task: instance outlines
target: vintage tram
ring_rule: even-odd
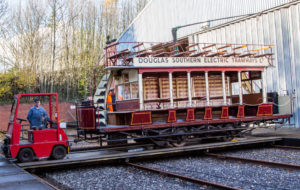
[[[123,144],[131,141],[138,142],[153,142],[160,146],[182,146],[188,142],[198,142],[209,139],[228,140],[240,135],[243,131],[255,126],[288,121],[292,114],[290,96],[278,95],[277,92],[267,93],[266,81],[267,81],[266,71],[268,67],[272,68],[272,46],[241,44],[191,43],[187,39],[176,42],[154,43],[137,42],[133,43],[124,43],[113,41],[106,45],[106,59],[104,67],[105,73],[97,88],[93,101],[84,101],[76,107],[78,126],[78,137],[83,138],[99,138],[101,143],[106,142],[110,144]],[[113,109],[108,109],[109,105],[107,101],[109,96],[112,97]]]

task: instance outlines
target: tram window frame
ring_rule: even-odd
[[[132,98],[133,96],[132,86],[133,84],[138,85],[138,81],[133,81],[131,82],[125,82],[121,84],[117,85],[116,86],[117,91],[116,95],[117,93],[117,97],[116,101],[132,100],[136,100],[139,99],[139,95],[137,90],[137,93],[136,98]],[[125,85],[129,85],[129,96],[125,96]],[[123,91],[122,89],[122,93],[121,95],[122,99],[119,99],[120,95],[119,97],[120,93],[119,95],[119,87],[121,87],[122,85]]]

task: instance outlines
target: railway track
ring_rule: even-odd
[[[205,188],[230,189],[248,188],[253,189],[258,188],[299,189],[299,184],[296,183],[295,179],[300,166],[296,165],[257,160],[262,159],[266,156],[273,155],[272,152],[276,152],[275,156],[280,156],[282,152],[287,152],[287,158],[297,159],[299,157],[290,157],[288,153],[289,151],[281,151],[275,150],[271,145],[266,148],[260,149],[249,149],[245,151],[240,151],[226,152],[230,154],[238,154],[234,156],[223,155],[223,151],[219,153],[204,153],[205,151],[190,157],[185,157],[187,156],[177,158],[148,161],[140,163],[130,159],[124,160],[126,165],[121,169],[122,173],[125,173],[124,178],[135,179],[131,176],[139,176],[139,179],[148,181],[153,178],[154,180],[163,181],[170,185],[175,182],[176,184],[190,184],[192,189]],[[119,175],[120,175],[120,168],[123,165],[117,165],[113,170],[109,169],[97,168],[93,169],[94,174],[89,176],[102,175],[103,171],[113,171]],[[291,185],[283,185],[279,182],[277,185],[276,181],[286,181],[286,184],[291,183]],[[83,169],[79,169],[80,173],[85,172],[90,173],[89,169]],[[161,176],[153,175],[148,172],[143,172],[142,170],[158,173]],[[251,158],[236,158],[239,154],[243,157],[245,157],[245,153]],[[62,176],[71,175],[65,172],[58,175]],[[273,166],[267,168],[259,166],[261,165]],[[114,184],[117,182],[113,180],[107,184]],[[267,183],[268,180],[273,180],[274,184]],[[252,155],[252,151],[259,153],[256,155]],[[152,152],[152,154],[161,155],[157,152]],[[274,167],[284,168],[281,171]],[[139,187],[138,183],[131,187]],[[231,162],[222,162],[227,159]],[[131,177],[126,175],[129,171]],[[74,174],[75,178],[78,177],[78,174]],[[129,183],[125,181],[123,185]],[[291,170],[286,170],[285,168],[289,168]],[[252,164],[244,164],[243,162],[248,163]],[[271,150],[271,154],[267,152]],[[295,156],[298,155],[297,150]],[[103,184],[101,181],[97,183]],[[118,183],[118,185],[122,185],[122,183]],[[176,179],[182,179],[179,181]]]
[[[201,173],[203,171],[196,168],[202,165],[194,165],[196,166],[191,165],[188,167],[185,165],[180,165],[176,159],[172,161],[159,161],[152,163],[147,162],[142,164],[132,163],[128,163],[128,165],[138,168],[174,177],[193,182],[194,183],[199,183],[205,185],[223,189],[231,189],[244,188],[244,186],[237,186],[232,183],[227,183],[226,180],[220,181],[215,179],[211,183],[211,177],[205,177],[205,173]],[[201,160],[207,157],[211,157],[219,163],[225,163],[221,161],[229,159],[235,162],[232,162],[233,166],[232,169],[237,168],[236,165],[239,165],[239,162],[252,163],[243,166],[245,167],[258,168],[254,165],[272,166],[268,170],[279,171],[276,169],[270,169],[274,167],[278,168],[282,168],[282,173],[290,173],[292,170],[295,175],[300,169],[300,165],[290,164],[285,163],[273,162],[249,158],[245,158],[234,156],[230,156],[222,154],[206,153],[202,154],[206,157],[198,156]],[[248,184],[254,183],[253,185],[267,188],[274,187],[254,180],[253,182],[247,180],[246,181],[247,177],[241,177],[240,175],[236,175],[228,178],[240,180],[241,184],[248,183],[247,187],[252,186]],[[212,174],[209,172],[207,174],[217,178],[222,179],[222,177],[217,174]],[[204,180],[195,177],[193,176],[203,177]],[[267,149],[273,152],[272,147]],[[231,163],[227,166],[232,167]],[[186,162],[190,162],[188,158]],[[224,173],[224,177],[228,177]],[[244,172],[240,173],[238,172],[236,173],[243,174]],[[261,173],[261,175],[267,175],[262,173]],[[289,181],[287,177],[285,180]],[[223,169],[219,170],[227,171]],[[214,182],[217,181],[217,184]],[[243,154],[242,152],[239,154]]]
[[[139,147],[131,147],[132,152],[127,149],[118,149],[94,150],[72,152],[68,155],[66,159],[60,160],[44,160],[36,162],[20,163],[16,164],[20,167],[24,169],[37,169],[50,168],[65,167],[63,168],[74,166],[85,165],[98,164],[102,162],[120,162],[133,159],[145,159],[149,158],[167,156],[174,155],[178,155],[190,152],[200,151],[200,152],[213,150],[216,149],[221,149],[244,146],[261,144],[264,143],[274,143],[283,139],[279,137],[270,137],[266,138],[256,138],[243,140],[234,142],[212,143],[180,147],[159,149],[149,150],[140,150],[134,151]]]
[[[274,148],[289,149],[291,149],[300,150],[300,147],[293,146],[289,146],[277,145],[273,145]]]
[[[128,145],[108,146],[99,147],[101,146],[85,147],[81,147],[71,148],[70,152],[71,154],[76,153],[88,151],[93,151],[110,150],[128,150],[138,148],[143,148],[150,149],[154,147],[154,144],[126,144]]]
[[[263,165],[267,165],[277,167],[281,167],[285,168],[294,169],[300,170],[300,165],[291,164],[275,162],[272,162],[264,160],[260,160],[248,158],[244,158],[240,157],[230,156],[222,154],[206,153],[204,154],[207,156],[209,156],[214,157],[220,159],[228,159],[238,161],[249,162]]]
[[[169,172],[162,170],[161,170],[154,168],[149,167],[137,164],[128,162],[127,165],[132,166],[136,168],[142,169],[144,170],[153,172],[168,176],[177,178],[195,183],[212,187],[221,188],[219,189],[234,190],[241,190],[238,188],[232,187],[217,183],[205,180],[204,180],[197,178],[190,177],[179,174],[173,173],[174,172]]]

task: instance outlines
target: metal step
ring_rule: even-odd
[[[106,115],[105,100],[105,96],[107,87],[109,80],[112,80],[112,76],[110,76],[110,72],[109,72],[103,76],[97,88],[96,92],[94,96],[94,103],[99,107],[98,109],[100,110],[96,110],[96,120],[98,126],[98,123],[101,123],[100,126],[106,126]]]

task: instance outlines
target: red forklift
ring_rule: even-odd
[[[7,158],[17,158],[19,162],[29,162],[44,157],[48,157],[52,159],[63,159],[69,151],[69,145],[68,138],[63,129],[60,128],[58,106],[58,93],[39,93],[37,94],[19,94],[14,96],[14,102],[11,109],[11,114],[9,120],[6,137],[3,144],[2,149],[4,153]],[[50,117],[50,121],[45,125],[45,129],[39,130],[30,129],[29,124],[22,124],[22,122],[26,122],[27,120],[23,118],[18,117],[18,112],[20,109],[21,103],[24,99],[27,100],[32,99],[32,97],[38,97],[42,99],[48,99],[49,103],[48,112]],[[48,109],[44,106],[45,110]]]

